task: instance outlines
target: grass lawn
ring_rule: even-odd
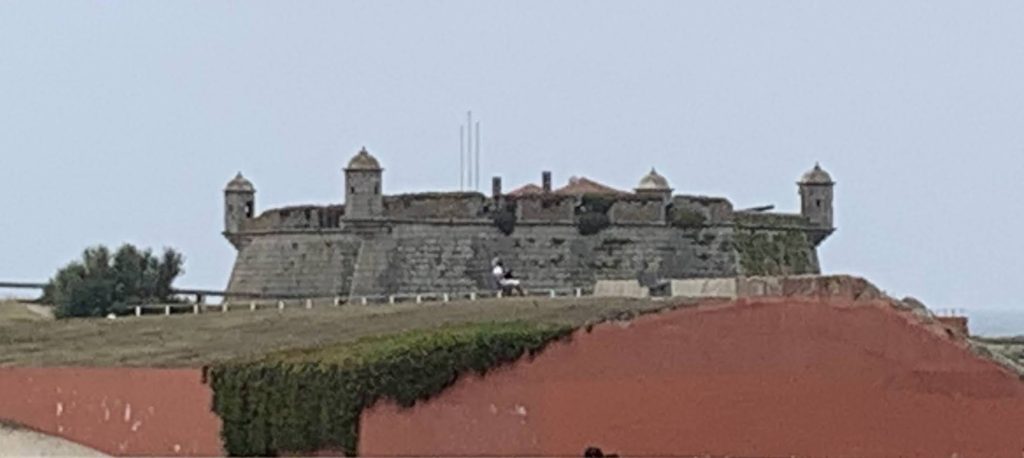
[[[520,321],[581,326],[589,323],[684,305],[682,301],[637,300],[617,298],[506,298],[444,303],[373,305],[318,306],[311,309],[293,308],[280,311],[272,309],[163,316],[159,315],[105,319],[73,319],[53,321],[25,321],[0,318],[0,366],[50,366],[61,365],[84,366],[193,367],[241,358],[256,357],[275,351],[313,348],[355,341],[363,337],[385,335],[419,329],[429,329],[448,324]],[[13,311],[26,319],[32,316]]]

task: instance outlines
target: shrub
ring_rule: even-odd
[[[673,227],[682,228],[698,228],[703,226],[706,221],[706,217],[700,212],[695,210],[684,208],[673,208],[670,214],[670,223]]]
[[[84,250],[81,261],[75,261],[60,269],[45,287],[42,301],[56,304],[55,315],[59,318],[72,317],[103,316],[111,312],[123,312],[131,303],[146,302],[166,302],[171,300],[171,285],[176,278],[183,273],[183,257],[172,249],[166,249],[159,259],[149,250],[141,251],[131,244],[124,244],[112,256],[106,247],[100,246]]]
[[[759,232],[747,230],[736,231],[734,244],[739,258],[741,270],[744,275],[782,275],[812,273],[815,271],[812,261],[813,257],[813,246],[807,239],[804,233],[797,231],[784,231],[767,233],[763,231]]]
[[[504,235],[511,235],[514,231],[517,220],[515,209],[514,207],[505,207],[495,212],[492,216],[492,220],[496,228],[498,228]]]
[[[577,216],[576,221],[577,229],[581,235],[593,235],[610,226],[610,219],[607,213],[615,202],[615,197],[613,196],[598,194],[586,194],[581,197],[579,206],[576,209]]]
[[[581,197],[580,207],[576,210],[581,214],[586,213],[592,213],[607,214],[611,207],[615,202],[615,197],[601,194],[586,194]]]
[[[607,214],[587,212],[581,215],[577,218],[577,229],[581,235],[592,235],[597,233],[606,228],[610,225],[610,219]]]
[[[566,326],[512,322],[462,325],[361,339],[357,342],[318,349],[282,352],[260,360],[219,365],[205,370],[214,393],[213,409],[223,421],[221,433],[225,449],[232,456],[273,456],[283,452],[304,453],[327,449],[343,451],[347,456],[354,456],[358,448],[359,419],[363,410],[380,400],[389,398],[405,408],[438,394],[467,372],[482,374],[497,366],[517,360],[525,354],[534,355],[552,341],[569,335],[571,328]]]

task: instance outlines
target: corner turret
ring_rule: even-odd
[[[383,217],[382,174],[383,170],[376,158],[369,154],[364,146],[349,162],[345,170],[345,219],[368,219]]]
[[[642,178],[635,190],[636,194],[641,195],[656,196],[660,196],[667,202],[671,197],[673,189],[671,188],[667,179],[663,176],[657,173],[653,166],[651,171]]]
[[[814,168],[804,174],[798,183],[799,192],[801,200],[801,214],[809,220],[812,224],[830,232],[834,229],[833,212],[833,190],[835,183],[829,174],[816,163]]]
[[[225,205],[224,209],[225,221],[224,233],[234,245],[236,239],[231,236],[242,231],[244,222],[254,217],[255,211],[255,195],[256,191],[252,183],[239,172],[227,185],[224,191],[225,197]]]

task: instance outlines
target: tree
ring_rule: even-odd
[[[145,302],[168,302],[172,300],[172,285],[174,280],[183,273],[184,258],[181,254],[168,247],[158,259],[149,249],[142,251],[130,244],[124,244],[112,255],[107,247],[101,246],[85,249],[81,261],[74,261],[59,270],[44,289],[43,301],[56,305],[55,315],[60,318],[73,317],[104,316],[109,313],[123,313],[130,305]]]

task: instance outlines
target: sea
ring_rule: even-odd
[[[1024,336],[1024,308],[1018,309],[969,309],[961,311],[968,317],[968,326],[970,334],[991,337],[1001,337]]]

